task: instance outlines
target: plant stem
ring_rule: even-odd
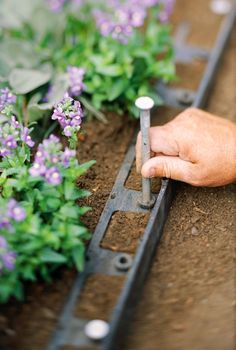
[[[109,123],[108,122],[108,121],[105,116],[104,114],[99,111],[96,110],[88,101],[88,100],[83,97],[80,96],[79,100],[80,100],[86,109],[99,120],[105,124]]]
[[[27,127],[29,123],[29,116],[27,108],[27,104],[25,96],[23,99],[22,111],[23,109],[23,118],[25,127]]]

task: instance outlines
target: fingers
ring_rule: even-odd
[[[175,139],[172,129],[167,123],[165,126],[155,127],[150,128],[150,145],[152,157],[154,155],[161,154],[171,156],[177,156],[179,153],[179,148],[178,144]],[[141,152],[142,148],[141,138],[141,134],[140,131],[137,138],[136,147],[136,166],[137,172],[141,172],[142,162],[142,156]]]
[[[152,158],[143,165],[141,173],[143,174],[141,175],[148,178],[151,177],[164,177],[189,183],[190,184],[194,184],[194,180],[192,176],[194,168],[194,164],[190,162],[183,160],[178,157],[168,156],[160,156]]]

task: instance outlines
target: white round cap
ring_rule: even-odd
[[[85,333],[87,337],[93,340],[101,340],[106,337],[109,331],[109,324],[106,322],[102,320],[92,320],[87,323],[85,327]]]
[[[212,0],[210,3],[210,7],[213,13],[220,15],[225,15],[229,13],[231,9],[231,4],[229,0]]]
[[[142,110],[149,110],[154,106],[154,102],[153,99],[147,96],[142,96],[144,97],[138,97],[140,98],[136,99],[135,103],[136,107]]]

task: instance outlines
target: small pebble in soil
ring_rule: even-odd
[[[42,311],[44,315],[47,319],[55,319],[56,317],[54,313],[49,309],[47,308],[43,308]]]
[[[191,230],[191,234],[194,235],[194,236],[199,234],[199,231],[198,230],[194,225]]]

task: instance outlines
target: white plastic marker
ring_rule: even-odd
[[[142,139],[141,144],[142,142],[142,165],[148,160],[150,159],[150,142],[149,138],[150,120],[150,111],[154,105],[154,101],[149,97],[144,96],[137,99],[135,103],[136,107],[140,110],[140,123]],[[147,209],[152,208],[155,202],[155,198],[151,192],[151,180],[147,178],[142,177],[142,197],[139,204],[142,208]]]
[[[106,322],[102,320],[92,320],[87,323],[85,327],[85,332],[86,336],[92,340],[97,341],[101,340],[105,338],[109,332],[109,324]]]

